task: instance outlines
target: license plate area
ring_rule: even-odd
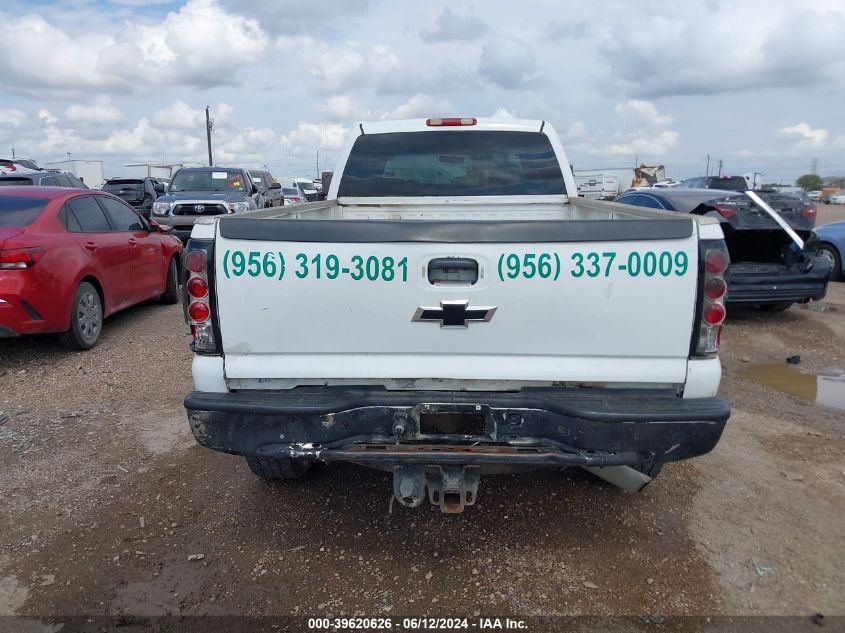
[[[418,432],[420,436],[454,436],[473,437],[490,436],[488,429],[489,408],[478,405],[427,404],[416,407],[412,415],[417,423]]]

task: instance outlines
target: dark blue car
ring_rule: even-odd
[[[625,204],[663,210],[712,216],[720,221],[731,260],[727,301],[731,305],[755,305],[771,310],[784,310],[794,304],[824,298],[831,269],[831,257],[806,247],[802,251],[774,219],[745,194],[727,190],[671,188],[634,190],[624,192],[616,201]],[[786,221],[805,242],[811,241],[816,214],[815,207],[799,197],[769,192],[758,192],[760,196]]]

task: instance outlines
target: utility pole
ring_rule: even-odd
[[[811,170],[811,174],[816,175],[817,173],[818,159],[814,158],[812,162]]]
[[[709,176],[709,172],[710,156],[708,153],[706,156],[707,163],[706,164],[706,176]]]
[[[316,173],[315,178],[319,178],[320,177],[319,158],[319,148],[317,148],[316,151],[316,166],[317,170]]]
[[[207,136],[208,158],[208,162],[209,166],[213,166],[213,162],[211,140],[211,134],[213,130],[213,121],[210,117],[210,109],[208,105],[206,108],[206,128]]]
[[[721,178],[722,173],[722,169],[723,163],[722,159],[719,159],[718,170],[718,176],[720,176]]]
[[[70,161],[71,157],[71,152],[67,152],[68,161]]]
[[[13,148],[11,148],[12,159],[14,160],[15,158],[15,149]]]

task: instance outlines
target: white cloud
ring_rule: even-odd
[[[805,122],[800,123],[782,128],[778,131],[782,137],[795,142],[795,149],[811,149],[820,148],[824,146],[828,137],[828,130],[820,128],[813,128]]]
[[[667,128],[673,121],[673,117],[660,114],[653,102],[640,100],[630,100],[618,104],[613,108],[616,115],[616,133],[612,135],[612,140],[605,146],[598,145],[598,152],[614,156],[624,156],[637,155],[649,157],[662,157],[677,147],[680,136],[678,132]],[[570,129],[575,132],[585,134],[587,130],[580,128]]]
[[[659,114],[656,107],[652,102],[648,101],[633,99],[622,103],[618,103],[614,108],[614,112],[620,117],[621,124],[627,129],[646,128],[648,129],[661,128],[671,124],[673,120],[671,116]]]
[[[647,136],[639,133],[631,135],[624,143],[614,144],[607,148],[606,152],[612,155],[632,155],[663,156],[676,147],[679,136],[677,132],[671,130],[667,130],[655,135]]]
[[[10,108],[0,108],[0,126],[4,127],[17,128],[22,126],[27,120],[27,115],[23,110]]]
[[[416,94],[410,97],[404,102],[390,109],[365,110],[355,103],[349,95],[333,95],[317,107],[317,111],[324,115],[329,121],[353,122],[392,119],[399,119],[446,116],[454,113],[451,103],[447,100],[430,95]]]
[[[635,94],[653,97],[670,95],[711,94],[755,90],[767,87],[845,85],[845,15],[842,3],[834,0],[821,0],[811,5],[778,0],[763,4],[750,0],[740,0],[730,3],[689,3],[667,6],[662,15],[651,12],[628,12],[625,20],[604,30],[597,49],[608,63],[610,72]]]
[[[580,121],[574,121],[561,135],[564,143],[569,143],[578,144],[589,138],[589,135],[585,124]]]
[[[317,110],[322,114],[331,120],[347,121],[359,118],[364,118],[359,116],[360,111],[354,103],[352,99],[347,93],[343,95],[335,95],[331,96],[323,103],[317,106]]]
[[[169,13],[160,25],[131,25],[129,34],[143,53],[143,58],[163,67],[162,72],[173,82],[185,82],[201,86],[236,85],[247,79],[242,71],[243,65],[253,65],[268,45],[268,38],[257,20],[223,10],[215,0],[189,0],[179,11]],[[112,66],[115,71],[119,71],[120,66],[118,62]]]
[[[49,126],[54,125],[60,121],[48,110],[43,108],[38,111],[37,115],[39,119]]]
[[[93,104],[89,105],[75,104],[68,107],[66,111],[65,116],[68,121],[76,123],[106,125],[119,123],[124,120],[124,115],[120,108],[113,105],[109,97],[106,96],[97,98]]]
[[[278,154],[276,146],[276,134],[271,128],[265,127],[257,128],[247,127],[233,137],[225,139],[225,142],[218,143],[215,152],[215,160],[224,163],[262,164],[267,162],[275,150]]]
[[[377,88],[382,80],[391,72],[399,68],[401,64],[397,55],[387,46],[378,44],[367,47],[353,41],[331,46],[307,36],[280,36],[276,41],[276,48],[287,66],[305,71],[310,75],[310,86],[315,93],[329,95],[345,94],[350,91],[368,88]]]
[[[267,46],[267,37],[256,20],[225,12],[214,0],[190,0],[176,11],[169,12],[160,23],[124,22],[121,32],[66,32],[37,14],[20,15],[0,13],[0,78],[7,89],[29,94],[72,95],[92,89],[133,92],[164,84],[205,86],[238,84],[247,79],[242,70],[243,66],[254,63]]]
[[[316,155],[318,151],[321,156],[321,169],[333,169],[335,164],[327,163],[329,157],[336,156],[343,147],[351,129],[339,123],[329,123],[323,124],[307,122],[300,122],[297,127],[286,134],[282,135],[278,145],[283,162],[286,166],[285,171],[287,176],[294,176],[298,174],[314,174],[316,170]]]
[[[495,118],[507,118],[511,119],[516,117],[516,112],[503,107],[499,107],[491,116]]]
[[[441,99],[437,99],[429,95],[418,94],[413,96],[406,102],[397,107],[381,118],[393,119],[424,118],[443,116],[454,114],[452,106],[447,100]]]
[[[205,124],[205,115],[203,110],[195,109],[190,106],[182,100],[178,100],[167,106],[157,111],[153,115],[152,119],[155,125],[162,129],[191,129],[204,128]]]

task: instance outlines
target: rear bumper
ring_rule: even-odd
[[[808,256],[808,265],[802,270],[791,269],[784,266],[744,264],[731,265],[729,272],[729,284],[726,302],[731,305],[748,305],[791,301],[796,302],[805,302],[811,300],[820,300],[825,296],[831,268],[829,261],[822,256]]]
[[[616,390],[525,389],[519,392],[425,392],[360,388],[310,387],[277,392],[190,393],[184,401],[195,440],[208,448],[237,455],[291,457],[311,460],[356,462],[381,467],[409,463],[435,465],[607,466],[676,461],[708,453],[718,442],[730,413],[729,404],[719,397],[682,400],[671,393]]]
[[[56,324],[51,323],[38,313],[34,307],[23,299],[24,293],[27,289],[27,280],[21,279],[14,280],[0,280],[0,338],[9,338],[23,335],[57,331]]]

